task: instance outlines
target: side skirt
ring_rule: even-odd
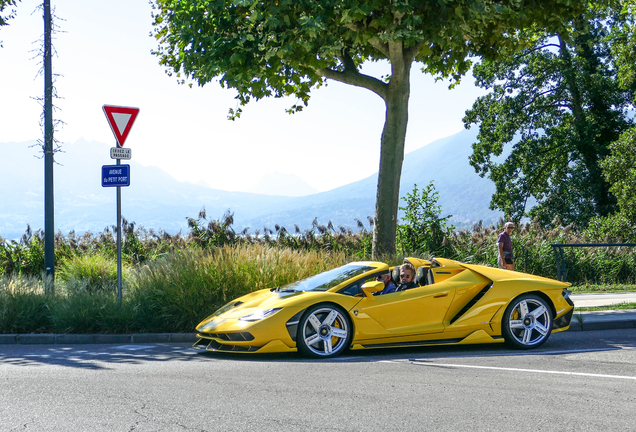
[[[374,344],[365,344],[357,343],[351,346],[351,350],[360,349],[393,348],[402,347],[423,346],[446,345],[480,344],[487,343],[503,343],[504,341],[503,337],[499,336],[491,336],[483,330],[478,330],[463,338],[444,339],[432,340],[427,340],[403,342],[384,343]]]

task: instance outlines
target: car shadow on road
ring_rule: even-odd
[[[2,345],[0,352],[0,368],[5,365],[22,366],[43,366],[52,365],[93,370],[107,370],[118,364],[136,365],[146,362],[200,362],[223,361],[258,362],[327,363],[403,362],[453,358],[509,356],[562,355],[594,351],[606,351],[624,349],[636,349],[636,336],[631,329],[613,331],[567,332],[555,334],[540,348],[529,350],[513,350],[502,344],[480,345],[428,346],[350,351],[329,359],[314,359],[306,358],[297,353],[273,353],[269,354],[209,352],[198,348],[194,348],[188,343],[172,343],[113,345]]]
[[[338,363],[351,362],[357,363],[391,361],[412,361],[428,359],[480,357],[507,356],[564,355],[594,351],[606,351],[624,349],[636,349],[636,339],[632,334],[632,330],[618,330],[611,338],[606,331],[586,332],[566,332],[553,335],[545,344],[536,349],[524,350],[511,349],[504,344],[457,345],[435,346],[423,346],[403,348],[391,348],[348,351],[339,356],[327,359],[313,358],[306,358],[297,353],[268,354],[208,352],[201,350],[199,356],[210,360],[229,361],[256,362]]]
[[[189,362],[207,361],[206,359],[196,355],[196,351],[192,349],[190,344],[160,343],[156,344],[102,345],[3,345],[0,354],[0,369],[3,365],[24,366],[38,366],[55,365],[65,367],[99,370],[106,370],[111,369],[111,365],[118,364],[140,364],[144,362],[168,362],[172,361]]]

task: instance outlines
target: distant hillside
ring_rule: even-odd
[[[309,195],[318,193],[318,190],[313,187],[297,175],[291,174],[283,174],[278,172],[274,172],[263,175],[258,182],[248,189],[247,192],[269,195],[279,195],[296,197]]]
[[[122,188],[122,213],[125,218],[147,228],[162,229],[174,233],[187,228],[186,217],[196,217],[204,205],[210,217],[219,218],[228,208],[239,214],[252,215],[276,204],[283,203],[291,198],[217,190],[204,186],[176,180],[164,171],[154,166],[144,167],[133,160],[127,161],[131,166],[131,187]],[[81,140],[63,147],[64,153],[56,153],[55,178],[55,230],[83,232],[88,231],[99,232],[108,226],[116,224],[116,190],[112,188],[102,188],[100,178],[101,166],[116,163],[109,157],[109,145]],[[10,162],[0,172],[0,236],[7,238],[16,238],[24,232],[28,223],[34,229],[42,228],[44,224],[43,193],[44,189],[43,170],[43,160],[33,156],[38,151],[30,147],[34,142],[0,144],[0,153]]]
[[[476,130],[465,130],[459,133],[432,143],[405,155],[401,181],[400,196],[412,191],[415,183],[421,188],[434,181],[444,216],[453,215],[451,222],[460,227],[469,226],[481,220],[488,224],[497,220],[503,214],[488,209],[491,197],[495,190],[494,184],[488,179],[480,177],[469,164],[468,159],[472,151],[472,144],[478,135]],[[298,198],[279,205],[270,212],[248,220],[247,225],[253,227],[270,226],[277,223],[290,229],[294,223],[305,226],[318,216],[320,224],[330,220],[336,225],[354,227],[356,218],[362,220],[367,226],[366,217],[374,215],[377,186],[377,173],[367,178],[323,193]],[[401,200],[400,206],[406,205]]]
[[[366,218],[374,215],[377,175],[326,192],[300,197],[289,197],[217,190],[201,185],[178,181],[159,168],[142,166],[132,159],[131,164],[131,186],[122,190],[122,212],[125,218],[147,228],[162,229],[174,233],[180,230],[186,231],[186,217],[196,217],[204,205],[209,218],[220,218],[228,209],[235,214],[235,229],[249,227],[253,230],[278,224],[292,231],[295,223],[302,229],[308,228],[316,216],[323,225],[330,220],[336,225],[356,228],[355,219],[361,219],[368,226]],[[411,191],[415,183],[422,187],[434,179],[444,214],[452,214],[455,225],[466,225],[482,220],[487,223],[495,221],[500,214],[487,209],[495,186],[488,180],[480,178],[467,163],[476,132],[464,131],[450,137],[437,141],[406,155],[401,182],[401,196]],[[102,165],[114,163],[109,157],[109,145],[80,140],[64,146],[64,153],[58,153],[55,158],[61,165],[55,165],[55,230],[83,232],[88,231],[98,232],[116,223],[115,189],[101,187],[100,174]],[[43,160],[35,158],[36,148],[30,148],[35,142],[0,143],[0,153],[6,162],[0,172],[0,237],[17,238],[24,232],[28,223],[34,230],[43,227]]]

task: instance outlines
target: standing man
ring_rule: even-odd
[[[512,245],[512,241],[510,235],[514,230],[514,222],[507,222],[504,227],[504,231],[499,235],[497,242],[498,254],[498,258],[497,260],[499,268],[511,270],[514,270],[513,254]]]

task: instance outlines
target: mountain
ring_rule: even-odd
[[[131,165],[131,187],[122,188],[122,215],[128,220],[148,228],[161,229],[174,233],[187,228],[186,217],[196,217],[204,205],[210,217],[219,218],[228,208],[239,214],[257,214],[274,205],[284,203],[292,198],[217,190],[201,185],[178,181],[158,167],[140,165],[132,160],[122,162]],[[100,232],[105,228],[116,224],[116,189],[102,187],[100,177],[102,165],[116,163],[109,158],[109,145],[80,139],[74,143],[65,145],[62,152],[56,154],[55,177],[55,228],[67,234],[70,230]],[[7,238],[18,238],[25,230],[28,223],[36,230],[44,225],[44,200],[43,160],[33,156],[36,152],[34,140],[29,142],[0,144],[0,153],[6,162],[0,173],[0,236]]]
[[[284,174],[277,172],[276,172],[263,175],[256,184],[251,187],[247,192],[269,195],[273,195],[294,196],[294,197],[310,195],[318,192],[318,190],[312,187],[299,176],[292,174]]]
[[[277,224],[293,230],[295,223],[302,229],[309,228],[315,217],[322,225],[331,220],[335,224],[356,229],[356,218],[366,223],[367,216],[374,216],[377,174],[364,179],[329,191],[305,196],[295,197],[224,191],[186,182],[179,182],[158,167],[146,167],[131,160],[122,162],[131,164],[131,187],[122,188],[122,213],[125,218],[147,228],[161,229],[173,233],[187,229],[186,217],[196,217],[203,206],[210,220],[219,218],[228,210],[234,213],[235,228],[261,229],[265,226],[272,228]],[[464,226],[482,220],[487,224],[499,218],[500,213],[488,210],[488,205],[495,186],[490,181],[479,177],[467,161],[477,132],[463,131],[455,135],[432,143],[407,154],[405,158],[401,183],[401,197],[412,190],[415,183],[422,188],[434,179],[444,217],[450,213],[456,226]],[[101,166],[113,162],[108,157],[110,145],[80,139],[74,143],[65,145],[62,153],[56,154],[55,179],[55,227],[65,233],[74,230],[79,233],[87,231],[98,232],[116,223],[116,194],[114,188],[102,188],[100,178]],[[44,226],[43,192],[43,160],[36,158],[35,141],[18,143],[0,143],[0,153],[4,162],[0,174],[0,236],[6,238],[19,238],[29,223],[34,230]]]
[[[421,189],[431,181],[435,181],[435,187],[439,194],[439,203],[442,207],[442,216],[452,215],[450,222],[459,227],[469,226],[480,220],[487,224],[497,220],[503,213],[489,210],[490,199],[495,190],[495,186],[490,180],[480,177],[469,164],[468,159],[472,152],[472,143],[476,140],[477,130],[465,130],[452,136],[436,141],[405,155],[400,186],[400,196],[404,196],[413,190],[415,184]],[[277,224],[290,228],[296,223],[302,228],[318,217],[320,223],[326,224],[329,219],[333,224],[355,228],[355,219],[359,219],[367,225],[367,216],[373,216],[375,212],[375,201],[377,185],[377,173],[364,179],[326,192],[298,198],[278,205],[276,210],[248,220],[246,225],[251,227],[270,226]],[[406,205],[401,199],[400,206]]]

